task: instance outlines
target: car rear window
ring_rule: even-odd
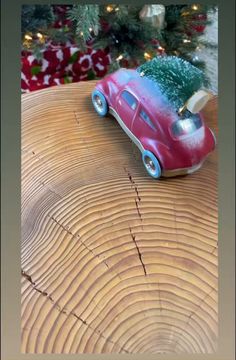
[[[156,129],[150,118],[144,110],[142,109],[140,112],[140,116],[142,120],[146,123],[154,130],[156,130]]]
[[[133,110],[135,110],[137,106],[137,101],[133,95],[127,91],[125,91],[127,90],[123,91],[121,95],[122,97]]]

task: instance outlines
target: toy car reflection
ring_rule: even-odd
[[[173,109],[152,80],[141,76],[136,70],[120,69],[114,73],[110,75],[108,75],[97,83],[92,95],[92,100],[95,110],[100,116],[104,116],[109,112],[114,116],[122,128],[140,150],[142,154],[142,161],[148,173],[154,178],[158,178],[162,176],[173,176],[183,174],[191,173],[200,168],[205,158],[215,147],[215,137],[213,133],[204,123],[201,113],[194,114],[187,110],[180,114]]]

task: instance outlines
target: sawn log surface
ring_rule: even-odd
[[[91,92],[96,82],[92,81],[53,87],[22,95],[22,228],[21,251],[22,279],[21,352],[26,353],[178,353],[211,353],[216,351],[218,320],[217,308],[218,270],[217,245],[218,234],[217,203],[217,151],[211,154],[201,169],[191,175],[167,179],[155,180],[148,176],[143,166],[139,151],[112,117],[101,118],[95,113],[91,101]],[[206,122],[217,132],[217,99],[213,99],[205,108]]]

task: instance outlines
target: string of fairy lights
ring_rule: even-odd
[[[117,6],[111,5],[107,5],[106,10],[109,13],[113,12],[117,12],[119,11],[119,7]],[[148,52],[144,52],[144,59],[147,61],[152,59],[151,53],[150,55]],[[123,54],[121,54],[116,58],[116,62],[117,62],[119,66],[120,61],[125,58]],[[163,49],[160,45],[158,48],[159,50],[163,50],[164,52],[164,47]]]
[[[34,41],[42,45],[46,43],[47,38],[48,37],[40,32],[35,33],[37,34],[28,33],[24,35],[23,46],[25,46],[27,48],[31,48],[31,46]]]
[[[106,10],[106,11],[110,13],[114,11],[119,11],[119,7],[117,7],[113,5],[107,5]],[[152,60],[153,56],[149,53],[145,51],[143,55],[145,60],[148,61]],[[197,11],[199,10],[199,6],[197,4],[193,4],[191,7],[192,10]],[[124,57],[123,53],[122,55],[121,53],[116,59],[117,63],[119,64],[119,63]],[[165,48],[160,45],[156,48],[161,52],[165,52]],[[191,43],[191,40],[186,38],[187,39],[183,39],[183,43],[188,44],[186,43]],[[182,13],[182,16],[186,16],[189,15],[189,12],[186,12]],[[200,51],[203,49],[199,46],[197,46],[196,50],[199,51]],[[179,52],[178,51],[174,51],[175,55],[178,56],[179,56]],[[195,56],[195,60],[199,59],[197,58],[199,57]]]
[[[119,11],[119,7],[117,6],[112,5],[108,5],[106,8],[106,11],[110,13],[111,12],[115,11],[115,12]]]
[[[23,46],[27,48],[31,48],[31,46],[34,41],[38,43],[39,44],[43,45],[47,42],[48,36],[39,32],[35,33],[37,34],[28,33],[24,35]],[[119,6],[110,4],[106,5],[106,10],[108,13],[117,12],[119,11]],[[153,57],[151,54],[146,51],[145,51],[143,55],[146,61],[150,61]],[[121,54],[115,59],[119,66],[120,61],[125,58],[125,54]],[[192,4],[191,7],[192,10],[197,11],[199,10],[199,6],[196,4]],[[158,44],[157,48],[159,52],[165,52],[165,48]],[[186,43],[191,43],[191,39],[187,38],[185,38],[184,40],[183,38],[183,43],[188,44]],[[197,51],[202,51],[202,47],[198,46],[197,45],[196,50]],[[182,16],[186,16],[190,13],[186,11],[182,13]],[[90,34],[94,32],[94,29],[90,26],[89,30]],[[174,51],[175,55],[179,57],[179,53],[178,51]],[[80,34],[82,38],[85,34],[81,31]],[[196,60],[199,57],[195,56]]]

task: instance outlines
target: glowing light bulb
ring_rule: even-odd
[[[123,59],[123,55],[119,55],[116,59],[118,61],[122,59]]]
[[[151,59],[151,55],[149,53],[145,52],[144,55],[144,57],[146,60]]]
[[[198,6],[194,4],[193,6],[192,4],[192,9],[196,11],[197,9],[198,11]]]
[[[42,34],[38,32],[37,34],[36,34],[39,39],[43,39],[43,35]]]
[[[119,11],[119,7],[117,7],[116,6],[115,11]]]
[[[107,12],[112,12],[113,11],[113,7],[109,5],[106,7]]]
[[[32,40],[32,37],[30,35],[26,34],[25,37],[26,40]]]
[[[81,30],[80,35],[83,36],[83,32]]]
[[[185,39],[182,41],[185,43],[191,43],[191,40]]]
[[[198,62],[199,61],[199,57],[198,56],[194,56],[192,59],[193,62]]]
[[[91,32],[94,30],[90,27],[89,30]]]

